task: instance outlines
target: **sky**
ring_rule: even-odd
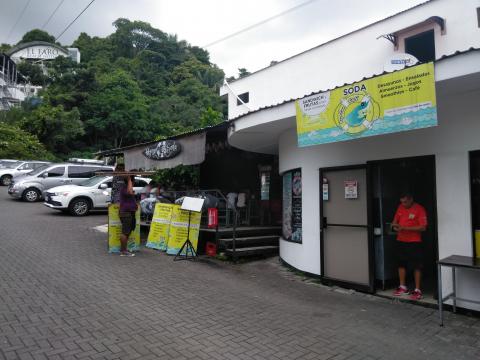
[[[207,48],[211,55],[211,61],[224,70],[227,76],[237,75],[239,67],[252,72],[268,66],[271,61],[279,61],[313,47],[331,39],[418,4],[425,0],[311,0],[308,4],[253,29]],[[92,36],[106,36],[114,31],[112,24],[116,19],[123,17],[128,19],[145,21],[167,33],[177,34],[178,38],[201,47],[303,3],[307,0],[131,0],[96,0],[59,40],[64,45],[70,45],[82,31]],[[49,17],[62,0],[0,0],[0,43],[17,43],[26,31],[36,28],[42,28]],[[54,36],[58,36],[65,28],[92,0],[63,0],[63,3],[44,29]],[[27,4],[25,12],[19,17]]]

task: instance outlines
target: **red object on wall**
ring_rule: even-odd
[[[206,254],[209,256],[216,256],[216,244],[211,242],[207,242],[206,245]]]
[[[216,228],[218,225],[218,209],[216,208],[208,208],[208,228]]]

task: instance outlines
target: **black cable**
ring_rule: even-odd
[[[51,14],[47,20],[43,25],[41,29],[44,30],[45,28],[49,23],[60,7],[61,7],[65,0],[61,0],[57,6]]]
[[[28,0],[14,24],[8,33],[8,34],[6,38],[5,42],[9,42],[8,41],[13,31],[18,24],[21,19],[23,16],[31,1],[32,0]]]
[[[74,24],[77,19],[86,11],[95,0],[92,0],[80,13],[63,31],[57,36],[55,40],[57,41],[70,27],[70,26]]]
[[[268,18],[257,23],[251,25],[243,29],[226,36],[203,46],[203,48],[209,47],[217,44],[224,41],[236,36],[242,33],[264,24],[277,18],[287,14],[311,3],[316,1],[318,0],[308,0],[298,5],[288,9],[282,12]]]

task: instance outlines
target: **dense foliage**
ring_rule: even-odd
[[[44,145],[46,149],[59,157],[67,157],[73,153],[91,154],[99,150],[128,145],[164,137],[223,121],[226,105],[218,95],[218,88],[224,77],[223,71],[210,62],[208,52],[161,31],[144,22],[119,19],[113,23],[116,31],[105,38],[93,37],[83,32],[71,46],[79,48],[82,62],[78,65],[69,59],[60,57],[50,62],[43,69],[37,64],[22,63],[18,66],[25,80],[32,84],[45,86],[38,98],[24,102],[22,107],[0,114],[0,121],[19,128],[37,137]],[[21,41],[53,41],[49,34],[39,30],[34,30],[24,35]]]
[[[54,157],[47,152],[44,146],[40,143],[36,137],[14,126],[2,123],[0,123],[0,158],[17,159],[51,159]]]
[[[188,190],[197,188],[199,184],[200,178],[199,166],[189,166],[179,165],[175,167],[167,169],[157,170],[153,178],[156,183],[161,185],[164,189]]]

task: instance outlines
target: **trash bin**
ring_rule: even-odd
[[[217,251],[216,244],[211,242],[207,242],[206,245],[206,254],[209,256],[216,256]]]

